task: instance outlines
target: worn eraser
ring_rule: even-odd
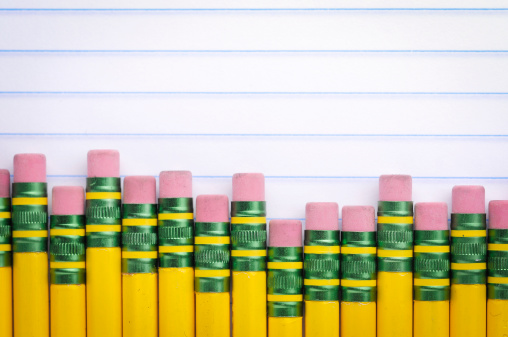
[[[156,204],[156,179],[152,176],[127,176],[124,180],[124,193],[123,195],[125,204]]]
[[[306,213],[305,230],[339,230],[339,208],[337,203],[333,202],[310,202],[306,204]]]
[[[264,175],[260,173],[238,173],[233,175],[232,182],[233,191],[232,196],[232,201],[265,201],[265,184]]]
[[[79,186],[57,186],[52,188],[52,214],[57,215],[84,215],[85,207],[84,191],[83,187]]]
[[[301,221],[297,220],[271,220],[269,223],[269,247],[302,247],[302,225]]]
[[[199,195],[196,199],[196,222],[229,222],[229,198],[225,195]]]
[[[493,200],[489,202],[489,229],[508,229],[508,200]]]
[[[44,154],[16,154],[14,157],[14,177],[13,182],[15,183],[22,182],[26,183],[31,182],[46,182],[46,158]]]
[[[162,171],[159,176],[159,198],[192,198],[192,175],[190,171]]]
[[[370,206],[344,206],[342,209],[342,231],[353,232],[372,232],[376,230],[375,217],[375,211],[374,207]]]
[[[8,170],[4,169],[0,169],[0,198],[6,198],[10,197],[10,173]]]
[[[120,169],[119,152],[116,150],[89,150],[87,157],[88,177],[119,177],[120,173]]]
[[[442,202],[420,202],[415,204],[415,217],[414,230],[448,230],[448,207],[446,203]]]
[[[379,179],[379,201],[412,201],[412,179],[410,175],[381,175]]]
[[[452,213],[456,213],[471,214],[485,213],[485,190],[483,186],[475,185],[458,185],[453,187],[452,192]]]

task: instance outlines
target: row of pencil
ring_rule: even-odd
[[[491,201],[489,205],[489,230],[486,226],[485,192],[482,186],[455,186],[452,191],[451,232],[448,228],[448,205],[439,202],[417,203],[413,210],[411,177],[406,175],[380,176],[377,227],[374,206],[343,206],[342,211],[342,233],[339,229],[339,206],[332,202],[312,202],[307,204],[304,238],[299,220],[270,220],[267,246],[266,210],[263,175],[258,173],[234,174],[231,209],[226,195],[199,195],[194,216],[191,173],[187,171],[163,171],[159,177],[159,197],[157,201],[155,177],[149,176],[129,176],[124,179],[123,205],[118,152],[113,150],[93,150],[88,153],[88,175],[85,194],[81,186],[59,186],[53,188],[49,236],[45,156],[38,154],[15,155],[11,200],[9,171],[0,169],[0,337],[85,337],[227,336],[244,337],[339,337],[457,337],[506,336],[508,330],[508,201]]]

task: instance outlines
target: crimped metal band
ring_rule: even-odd
[[[452,213],[451,218],[451,227],[452,231],[451,240],[451,272],[452,284],[485,284],[487,281],[486,277],[487,247],[485,234],[486,222],[486,214],[470,214]]]
[[[488,286],[488,299],[495,299],[508,300],[508,229],[488,229],[488,276],[487,280]]]
[[[268,247],[268,271],[267,275],[268,301],[268,317],[301,317],[303,313],[302,290],[303,283],[302,272],[303,263],[302,262],[302,247]]]
[[[260,251],[266,251],[266,203],[263,201],[233,201],[231,204],[231,247],[234,254],[232,254],[232,271],[266,271],[266,254],[262,255]]]
[[[158,252],[157,241],[157,226],[153,226],[151,223],[157,219],[156,211],[157,205],[153,204],[123,204],[123,220],[129,225],[122,225],[122,273],[157,273],[157,256]]]
[[[12,248],[11,241],[12,237],[11,212],[11,202],[10,198],[0,198],[0,267],[7,267],[12,266]]]

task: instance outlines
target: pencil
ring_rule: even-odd
[[[0,172],[0,337],[12,337],[13,331],[12,321],[13,317],[12,310],[12,248],[11,239],[12,241],[11,212],[10,185],[10,174],[8,170],[1,169]]]

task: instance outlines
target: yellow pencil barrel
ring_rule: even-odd
[[[129,274],[123,273],[122,277],[123,285],[123,337],[139,337],[141,336],[154,337],[158,336],[157,280],[157,273],[141,273]]]
[[[414,337],[449,337],[449,309],[450,311],[449,301],[415,301],[414,306]]]
[[[86,337],[86,292],[84,284],[51,284],[50,288],[51,298],[50,304],[51,312],[51,337]]]
[[[12,321],[13,317],[12,310],[12,267],[1,267],[0,270],[0,337],[12,337],[13,330]]]
[[[278,337],[299,337],[303,336],[302,317],[268,317],[268,327],[269,325],[268,334],[269,336]]]
[[[11,235],[12,231],[11,218],[11,200],[7,197],[0,197],[0,337],[12,337],[13,332],[12,293],[12,246]],[[5,173],[5,175],[0,177],[1,178],[6,180],[7,190],[9,190],[10,175],[8,171],[4,171],[0,173],[1,174]]]
[[[233,303],[233,336],[247,337],[266,336],[267,331],[266,308],[266,272],[262,271],[232,271],[232,277],[233,287],[232,291]],[[248,308],[248,314],[241,314]]]
[[[343,302],[341,304],[341,327],[340,332],[342,337],[376,337],[376,302]]]
[[[230,335],[230,296],[229,292],[220,292],[216,293],[212,292],[196,292],[196,336],[203,337],[225,337]]]
[[[305,301],[305,336],[311,337],[328,336],[339,336],[339,301]]]
[[[485,336],[487,327],[486,324],[486,309],[487,302],[486,293],[486,285],[472,284],[474,285],[462,284],[456,284],[451,286],[450,317],[450,336],[455,337],[472,337]]]
[[[508,324],[505,323],[508,322],[508,300],[487,299],[487,337],[501,337],[508,336]]]

